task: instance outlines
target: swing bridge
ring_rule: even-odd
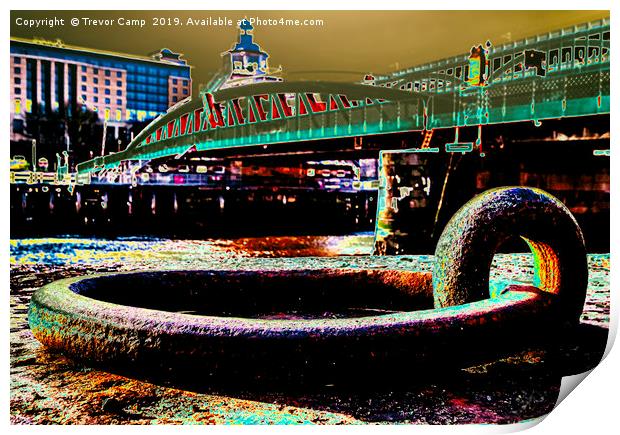
[[[481,130],[485,125],[529,121],[537,124],[547,119],[608,114],[610,110],[610,25],[607,19],[546,33],[498,46],[489,43],[472,48],[470,53],[436,61],[379,77],[367,76],[365,83],[351,83],[310,81],[265,82],[223,89],[204,89],[197,98],[182,101],[154,120],[121,151],[82,162],[77,165],[77,179],[89,180],[93,173],[118,169],[122,162],[141,162],[182,155],[188,152],[203,152],[269,145],[417,131],[431,132],[435,129],[456,129],[455,142],[445,144],[445,152],[467,152],[476,149],[477,142],[458,142],[458,128],[474,126]],[[431,134],[427,134],[419,152],[440,152],[439,148],[429,148]]]

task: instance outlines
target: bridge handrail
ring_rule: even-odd
[[[499,54],[507,51],[511,51],[518,46],[523,45],[533,45],[537,43],[548,41],[552,39],[562,39],[569,40],[579,34],[591,32],[595,27],[600,27],[602,31],[609,30],[610,26],[610,18],[606,18],[598,20],[544,33],[532,37],[528,37],[502,44],[493,48],[493,54]],[[433,69],[448,67],[452,64],[457,63],[467,63],[468,53],[444,58],[438,60],[417,65],[389,73],[383,81],[387,82],[397,80],[401,80],[404,76],[408,76],[414,73],[423,72]],[[545,39],[541,38],[545,35]]]

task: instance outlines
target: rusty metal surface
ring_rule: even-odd
[[[496,340],[501,333],[509,343],[511,337],[532,337],[527,333],[543,323],[553,306],[550,296],[527,286],[516,286],[496,298],[455,307],[409,311],[393,311],[388,314],[358,317],[261,319],[218,315],[195,315],[116,304],[88,297],[89,292],[96,293],[98,284],[103,285],[110,274],[61,280],[42,287],[32,297],[29,312],[29,323],[34,336],[45,345],[80,360],[117,365],[139,365],[164,368],[198,368],[204,372],[217,375],[257,377],[274,379],[286,371],[294,377],[343,377],[355,361],[356,371],[362,367],[397,367],[405,359],[418,365],[444,359],[451,354],[450,363],[469,362],[483,348],[489,348],[483,339]],[[158,298],[179,298],[185,277],[202,273],[198,271],[152,272],[112,275],[117,282],[126,281],[132,290],[147,297],[149,287],[138,288],[135,283],[152,279],[164,282],[169,292],[151,292],[151,304],[159,304]],[[357,283],[362,278],[380,274],[394,286],[404,288],[404,295],[411,291],[411,272],[405,271],[311,271],[312,279],[318,282],[338,275],[357,275]],[[246,273],[246,278],[259,282],[278,273],[283,277],[294,272],[259,271]],[[238,271],[219,271],[216,277],[238,279]],[[421,284],[430,282],[429,273],[415,274]],[[346,298],[350,296],[341,285],[338,289]],[[493,345],[492,352],[500,352],[502,347]],[[287,291],[295,295],[296,287],[288,287]]]
[[[462,207],[447,224],[438,242],[435,253],[436,260],[433,275],[435,307],[454,306],[489,298],[489,274],[494,255],[502,244],[512,238],[522,237],[529,246],[534,255],[535,277],[534,284],[546,292],[556,295],[561,306],[561,320],[574,325],[579,322],[586,296],[588,277],[587,257],[582,232],[571,213],[558,199],[539,189],[519,187],[504,187],[490,190],[478,195]]]

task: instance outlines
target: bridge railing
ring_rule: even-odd
[[[586,54],[593,54],[591,49],[606,48],[605,53],[599,56],[600,63],[609,63],[610,19],[599,20],[549,32],[496,46],[492,46],[489,54],[492,59],[502,59],[508,56],[513,58],[516,54],[521,53],[526,49],[543,51],[547,53],[547,59],[552,60],[554,49],[565,49],[566,54],[570,49],[574,54],[574,48],[583,46],[585,41]],[[469,53],[464,54],[412,67],[392,73],[386,78],[377,80],[377,84],[382,86],[397,87],[401,86],[414,77],[426,78],[430,74],[451,70],[448,74],[458,79],[468,66]],[[571,68],[580,66],[564,62],[563,68]],[[495,69],[502,68],[499,64]],[[457,73],[458,69],[462,73]]]

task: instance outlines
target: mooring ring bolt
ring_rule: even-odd
[[[563,203],[543,190],[525,187],[503,187],[486,191],[473,198],[457,211],[445,227],[436,247],[433,274],[433,292],[435,308],[448,307],[482,300],[489,297],[489,275],[493,257],[504,242],[518,237],[525,241],[533,255],[534,263],[534,286],[541,290],[558,296],[561,321],[577,325],[585,303],[588,275],[587,254],[582,232],[574,217]]]

